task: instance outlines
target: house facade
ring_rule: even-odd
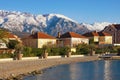
[[[111,24],[113,25],[106,26],[103,31],[104,32],[106,32],[112,35],[112,40],[113,44],[120,44],[120,24]]]
[[[99,37],[100,35],[99,40],[99,44],[104,44],[104,45],[108,44],[112,44],[112,35],[111,35],[108,33],[103,32],[99,32]]]
[[[36,48],[42,48],[44,44],[45,45],[56,45],[56,38],[54,38],[54,37],[42,32],[38,32],[36,33],[31,35],[25,38],[22,38],[22,41],[25,46]]]
[[[89,32],[82,35],[85,36],[89,38],[89,41],[91,41],[91,39],[94,43],[98,44],[99,42],[99,36],[98,32],[94,31],[93,32]]]
[[[66,33],[59,36],[57,41],[57,45],[61,47],[66,46],[74,47],[79,44],[84,44],[82,43],[87,44],[89,43],[89,39],[81,35],[74,32],[66,32]]]
[[[104,45],[107,44],[112,44],[112,35],[108,33],[104,32],[100,31],[102,32],[98,32],[94,31],[93,32],[89,32],[84,34],[83,35],[87,37],[91,40],[94,41],[92,42],[99,45],[104,44]]]

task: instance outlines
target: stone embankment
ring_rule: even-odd
[[[4,62],[0,62],[0,80],[5,80],[3,79],[7,80],[6,79],[11,77],[15,77],[19,75],[28,74],[35,71],[39,71],[44,69],[47,68],[58,65],[64,64],[68,64],[78,62],[82,62],[89,61],[98,60],[98,57],[96,56],[86,56],[84,57],[78,57],[68,58],[64,58],[48,59],[44,59],[28,60],[20,60],[10,61]]]

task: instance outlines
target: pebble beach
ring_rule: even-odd
[[[84,57],[78,57],[68,58],[64,58],[48,59],[44,59],[28,60],[17,60],[4,62],[0,62],[0,80],[12,80],[11,77],[15,77],[19,75],[23,75],[28,74],[35,71],[40,71],[47,68],[54,66],[65,64],[75,63],[78,62],[82,62],[91,61],[98,60],[98,57],[96,56],[86,56]]]

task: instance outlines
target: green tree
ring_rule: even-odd
[[[6,39],[4,38],[8,38],[9,32],[8,31],[4,29],[0,29],[0,38],[3,42],[7,43]]]
[[[22,43],[18,43],[15,47],[15,52],[14,56],[15,60],[18,59],[16,60],[21,60],[23,55],[23,47],[24,47]]]
[[[89,46],[86,44],[80,44],[76,46],[76,50],[77,48],[76,53],[78,54],[82,54],[86,55],[89,54],[90,50],[89,51]]]
[[[89,40],[89,44],[94,44],[94,38],[90,38]]]
[[[89,51],[90,55],[93,55],[93,51],[94,53],[96,49],[96,45],[93,43],[92,43],[88,45],[88,48],[90,52]]]
[[[15,47],[19,42],[16,40],[9,40],[8,44],[7,42],[7,47],[10,49],[15,49]]]
[[[23,44],[22,43],[18,43],[15,47],[15,49],[16,53],[20,53],[21,54],[23,50]]]
[[[51,51],[50,50],[50,49],[47,45],[43,45],[42,50],[43,48],[44,53]]]
[[[36,55],[32,53],[32,48],[30,47],[24,47],[23,52],[24,56],[29,57],[34,56]]]
[[[44,44],[42,48],[43,50],[44,51],[42,55],[43,58],[47,58],[47,57],[49,54],[50,50],[49,46],[45,45]]]

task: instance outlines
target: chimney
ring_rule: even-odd
[[[32,32],[32,35],[36,34],[35,33],[34,29]]]
[[[93,31],[96,33],[97,33],[97,30]]]
[[[57,37],[60,38],[60,34],[61,35],[59,31]]]

